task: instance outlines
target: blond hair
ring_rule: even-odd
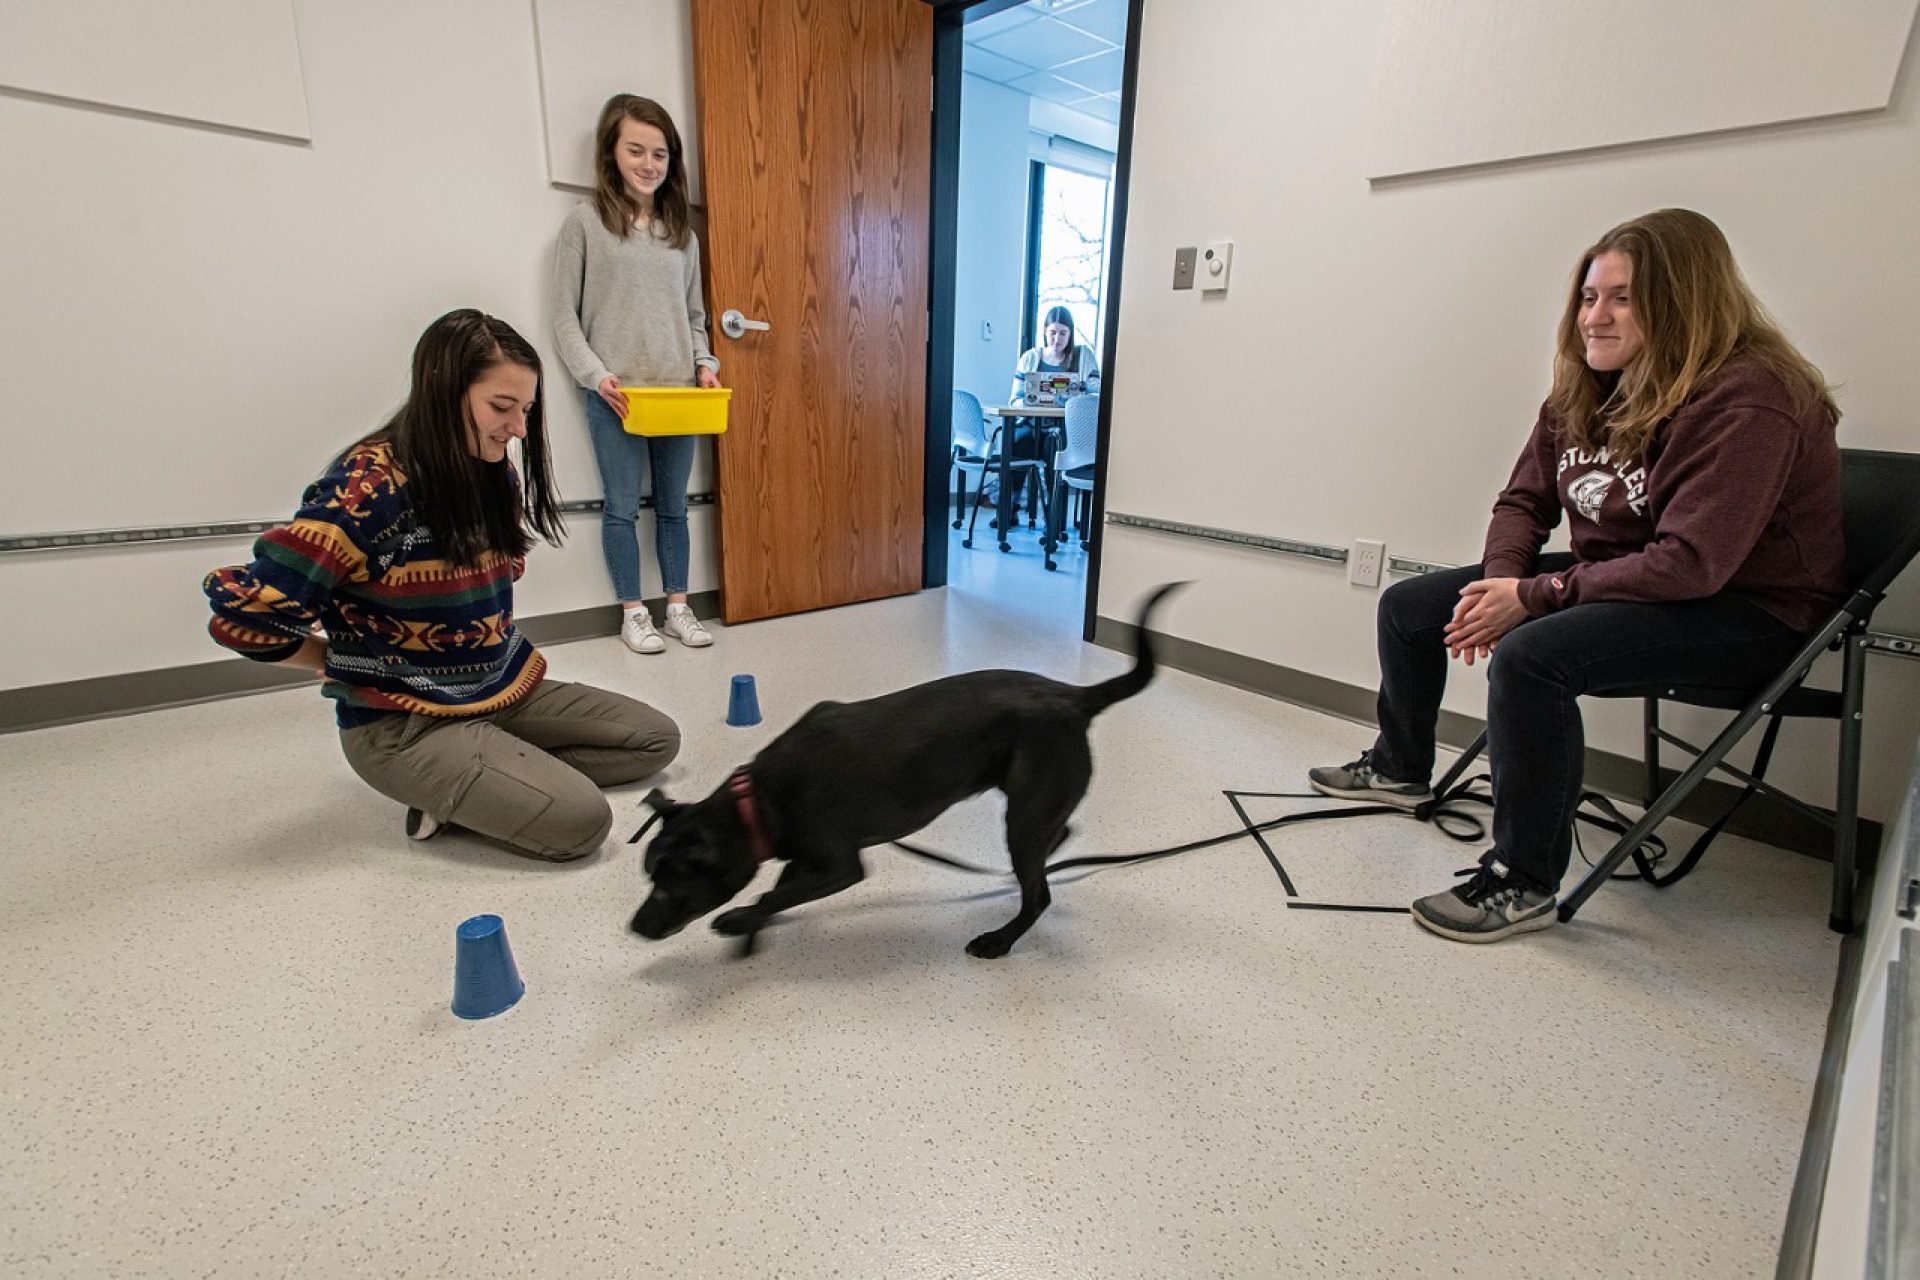
[[[1643,459],[1657,427],[1686,402],[1700,384],[1734,358],[1752,359],[1783,382],[1798,412],[1820,407],[1835,421],[1840,416],[1824,376],[1787,339],[1741,277],[1723,233],[1709,218],[1688,209],[1661,209],[1615,226],[1584,252],[1573,274],[1568,301],[1559,325],[1552,390],[1548,398],[1564,438],[1582,449],[1607,448],[1617,460]],[[1645,344],[1641,352],[1617,374],[1589,368],[1578,320],[1587,273],[1596,256],[1620,252],[1631,262],[1630,307]]]

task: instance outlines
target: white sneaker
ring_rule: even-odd
[[[713,644],[713,638],[694,614],[689,606],[682,604],[669,604],[662,627],[666,634],[673,636],[689,647],[705,647]]]
[[[643,608],[627,615],[623,623],[620,634],[623,642],[632,652],[643,654],[658,654],[665,650],[665,641],[656,629],[649,610]]]

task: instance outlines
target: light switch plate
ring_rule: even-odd
[[[1194,286],[1195,274],[1198,251],[1196,247],[1176,248],[1173,286],[1174,290],[1191,290]]]
[[[1223,292],[1228,286],[1233,248],[1233,241],[1220,241],[1208,244],[1205,249],[1199,271],[1202,291]]]

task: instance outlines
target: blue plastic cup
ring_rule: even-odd
[[[463,1019],[483,1019],[502,1013],[519,1001],[525,989],[519,974],[499,916],[483,913],[461,923],[456,929],[456,963],[452,1012]]]
[[[762,718],[758,702],[754,676],[746,674],[732,676],[729,705],[726,721],[729,726],[750,726],[760,723]]]

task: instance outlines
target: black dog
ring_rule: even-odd
[[[1051,902],[1044,863],[1068,834],[1068,820],[1090,784],[1092,764],[1087,735],[1094,715],[1146,688],[1156,668],[1147,624],[1156,605],[1181,583],[1158,587],[1141,609],[1135,635],[1135,665],[1128,673],[1091,687],[1074,686],[1026,672],[993,669],[948,677],[858,703],[820,702],[705,799],[691,804],[674,803],[657,790],[646,798],[663,822],[644,859],[652,890],[631,921],[631,930],[649,939],[664,939],[740,893],[770,856],[787,861],[776,885],[754,904],[727,911],[712,921],[715,931],[744,939],[741,954],[750,954],[756,933],[779,911],[844,890],[863,879],[862,848],[906,837],[960,801],[997,786],[1007,797],[1007,840],[1023,903],[1009,924],[973,939],[965,950],[978,958],[1002,957]]]

